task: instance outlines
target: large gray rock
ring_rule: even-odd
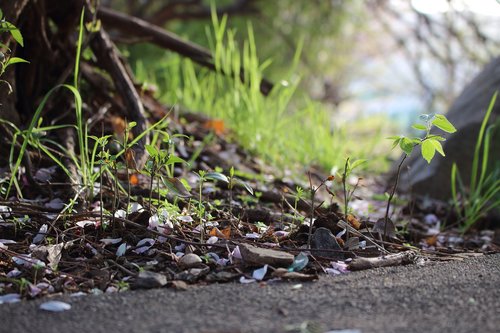
[[[444,136],[448,138],[443,145],[446,157],[436,154],[430,165],[420,156],[420,149],[416,149],[404,164],[398,188],[400,192],[410,193],[442,200],[447,200],[451,198],[451,170],[453,163],[457,164],[461,175],[466,184],[470,184],[471,167],[477,138],[481,124],[492,97],[496,91],[500,90],[500,56],[491,62],[467,85],[446,114],[447,118],[456,126],[458,132]],[[492,147],[490,151],[490,163],[494,164],[500,162],[500,125],[496,131],[492,140]],[[500,95],[492,112],[489,123],[500,122]],[[395,162],[391,174],[393,179],[399,161]]]

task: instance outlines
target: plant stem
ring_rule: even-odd
[[[130,178],[130,174],[129,169],[127,164],[126,167],[127,185],[127,197],[126,214],[126,219],[128,219],[129,213],[130,199],[131,193]]]
[[[314,189],[313,185],[312,184],[311,174],[310,172],[308,173],[310,188],[311,198],[311,203],[310,222],[309,227],[308,240],[307,244],[309,249],[311,248],[312,228],[313,226],[314,214],[314,202],[315,194],[317,189]]]
[[[204,242],[205,224],[203,217],[204,213],[202,213],[203,206],[202,201],[202,191],[204,178],[200,176],[199,193],[198,213],[199,215],[201,228],[200,233],[200,239],[202,243]]]
[[[384,239],[387,235],[387,228],[389,217],[389,215],[390,205],[393,198],[397,189],[398,184],[401,171],[401,168],[404,162],[408,156],[407,154],[404,154],[403,159],[402,157],[401,161],[398,166],[395,183],[389,196],[387,203],[385,215],[384,220]]]
[[[155,163],[153,160],[152,167],[150,177],[150,184],[149,201],[149,209],[151,212],[152,208],[152,203],[153,187],[154,175],[155,177],[156,169]]]
[[[348,196],[346,183],[348,164],[349,166],[349,158],[347,158],[345,163],[344,172],[342,178],[343,189],[344,199],[344,216],[345,222],[349,224],[348,217],[348,201],[349,203]],[[349,239],[349,230],[346,230],[346,243]]]
[[[102,172],[103,174],[104,152],[104,144],[105,143],[101,142],[101,159],[99,165],[99,178],[100,206],[100,213],[101,229],[104,225],[103,218],[103,189],[102,191],[103,185],[103,179]],[[104,124],[105,123],[101,122],[101,139],[104,135]]]

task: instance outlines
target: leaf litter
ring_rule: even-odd
[[[382,185],[374,179],[364,180],[351,204],[353,212],[345,217],[334,193],[342,190],[332,177],[314,169],[318,185],[323,180],[330,185],[318,191],[314,203],[293,195],[298,187],[308,190],[309,184],[271,177],[280,173],[226,139],[228,133],[219,122],[209,126],[195,115],[189,115],[189,123],[176,116],[169,120],[169,130],[192,138],[187,143],[174,139],[175,153],[186,159],[196,153],[198,157],[189,164],[179,162],[156,188],[151,191],[149,177],[136,173],[130,192],[130,203],[122,192],[117,199],[113,191],[104,191],[102,203],[97,195],[88,209],[66,209],[69,200],[64,188],[55,187],[48,198],[34,189],[27,188],[24,198],[12,197],[0,203],[0,304],[57,294],[79,295],[118,292],[134,288],[154,288],[167,287],[185,291],[191,284],[222,282],[257,283],[276,283],[280,281],[308,282],[316,280],[321,274],[332,278],[359,269],[424,262],[428,260],[451,260],[498,250],[498,234],[487,229],[466,237],[452,229],[443,232],[443,226],[449,212],[437,203],[425,201],[416,202],[413,206],[401,205],[399,214],[393,211],[387,229],[382,220],[384,204],[371,199],[374,192],[383,193]],[[48,182],[59,177],[57,167],[44,167],[34,171],[39,182]],[[47,302],[42,305],[46,311],[66,311],[71,307],[68,303]],[[315,209],[311,236],[316,240],[311,249],[307,246],[311,206]],[[192,172],[196,170],[207,170],[204,184]],[[118,174],[122,188],[127,188],[127,176]],[[210,144],[203,140],[215,131]]]

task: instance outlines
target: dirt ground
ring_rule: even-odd
[[[341,276],[321,276],[320,281],[303,283],[300,288],[297,283],[240,284],[236,283],[191,286],[187,291],[178,291],[171,288],[108,294],[97,296],[67,297],[62,299],[73,306],[70,310],[58,313],[45,312],[38,307],[47,299],[0,305],[1,332],[107,332],[227,332],[326,332],[344,329],[351,333],[360,332],[498,332],[500,322],[500,254],[465,259],[461,261],[434,262],[421,266],[414,265],[384,268],[349,273]]]

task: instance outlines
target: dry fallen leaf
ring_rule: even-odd
[[[214,119],[213,120],[209,120],[205,122],[203,126],[208,129],[212,130],[215,134],[220,135],[224,134],[226,132],[224,120]]]
[[[129,178],[130,184],[136,186],[139,184],[139,179],[137,175],[135,174],[131,174]]]
[[[354,216],[352,214],[348,214],[350,215],[347,215],[347,221],[351,226],[357,230],[359,230],[359,229],[361,225],[360,221]]]
[[[124,153],[126,165],[129,169],[133,169],[138,171],[137,169],[137,165],[135,157],[135,153],[133,149],[129,148],[125,150],[125,155]]]
[[[231,227],[227,227],[222,230],[221,230],[216,227],[215,227],[211,229],[209,233],[210,236],[215,236],[220,238],[229,239],[231,235]]]
[[[438,237],[437,233],[436,235],[431,236],[425,239],[426,244],[429,246],[436,246],[437,244]]]

